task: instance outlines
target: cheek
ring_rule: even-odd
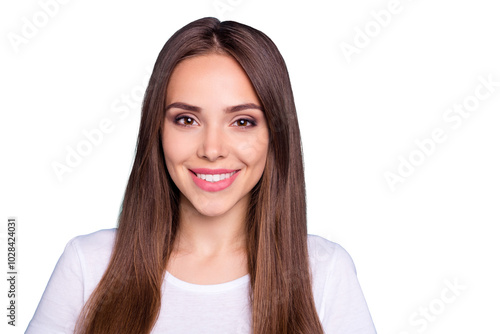
[[[268,141],[267,130],[266,132],[262,132],[257,135],[238,143],[237,150],[239,154],[240,160],[244,162],[246,165],[258,170],[262,171],[264,167],[267,155],[268,147]]]
[[[175,131],[169,131],[166,129],[163,135],[162,142],[166,165],[169,172],[171,176],[175,175],[175,170],[181,163],[185,161],[192,156],[194,148],[190,147],[192,143],[192,141],[187,140],[181,135]]]

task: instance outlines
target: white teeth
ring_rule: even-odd
[[[220,174],[196,174],[197,177],[211,183],[217,182],[221,181],[230,177],[236,173],[236,171],[234,171],[230,173]]]

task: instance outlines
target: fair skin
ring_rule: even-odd
[[[230,281],[248,274],[245,247],[245,219],[251,190],[261,178],[265,164],[269,141],[268,127],[260,102],[250,81],[241,66],[229,55],[209,54],[186,59],[177,65],[172,74],[167,87],[166,111],[162,133],[162,142],[168,173],[180,191],[180,216],[175,248],[167,266],[168,273],[187,282],[197,284],[216,284]]]

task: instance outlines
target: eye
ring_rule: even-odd
[[[198,124],[193,117],[187,116],[180,116],[175,119],[175,121],[176,123],[184,126],[192,126]]]
[[[232,124],[234,124],[238,127],[252,127],[256,125],[257,124],[253,121],[248,119],[239,119]]]

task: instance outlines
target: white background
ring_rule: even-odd
[[[133,157],[140,117],[140,101],[134,100],[126,118],[114,112],[116,106],[126,106],[123,97],[139,91],[164,43],[176,30],[199,17],[210,16],[239,21],[265,32],[279,47],[289,67],[302,134],[306,173],[309,231],[339,243],[352,255],[377,331],[384,334],[443,333],[499,333],[499,247],[498,236],[500,188],[499,130],[500,86],[454,129],[443,118],[447,109],[473,96],[482,76],[500,82],[500,50],[498,8],[493,0],[456,1],[400,0],[399,10],[379,32],[372,12],[387,9],[391,1],[292,1],[220,0],[228,5],[225,10],[216,10],[217,1],[67,1],[44,23],[40,1],[3,1],[0,10],[1,30],[1,192],[0,205],[2,252],[6,254],[5,237],[7,216],[18,216],[18,259],[19,263],[18,328],[7,327],[5,315],[0,314],[2,333],[22,333],[31,319],[52,271],[67,241],[74,236],[115,226]],[[51,165],[55,162],[65,163],[68,147],[74,149],[86,138],[82,132],[97,128],[103,119],[111,119],[113,128],[82,162],[59,180]],[[399,158],[418,158],[416,140],[429,139],[435,128],[441,128],[447,137],[392,191],[383,174],[387,172],[398,173]],[[361,46],[358,31],[369,27],[372,38],[349,58],[342,53],[341,42]],[[41,28],[15,48],[8,36],[22,36],[23,26],[35,19]],[[440,298],[447,281],[463,287],[455,294],[447,290],[447,304]],[[5,314],[7,283],[2,278],[1,308]]]

